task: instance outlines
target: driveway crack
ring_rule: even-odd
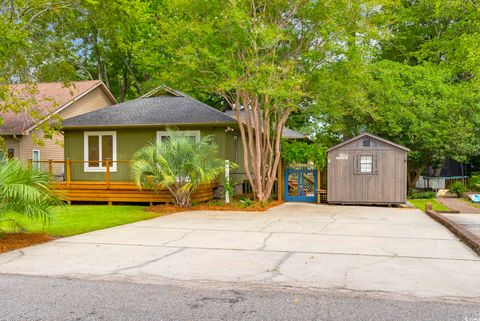
[[[133,269],[140,268],[144,267],[152,263],[155,263],[161,260],[181,252],[182,251],[186,249],[187,248],[180,248],[176,250],[167,254],[161,256],[157,258],[135,265],[119,269],[107,274],[118,274],[125,271]]]
[[[274,224],[282,221],[282,219],[278,219],[278,220],[273,221],[269,223],[260,229],[259,232],[262,232],[269,227]]]
[[[18,250],[16,251],[20,254],[19,255],[11,259],[4,262],[0,263],[0,267],[2,265],[4,265],[19,259],[25,255],[24,251],[22,250]]]
[[[292,252],[287,252],[279,259],[272,269],[267,272],[271,272],[271,275],[262,280],[263,281],[269,281],[278,276],[282,275],[282,273],[280,271],[281,266],[295,253]]]
[[[171,243],[183,240],[184,239],[189,235],[194,232],[194,230],[190,230],[180,237],[176,239],[168,241],[162,244],[162,246],[165,246],[170,244]]]
[[[263,245],[259,248],[256,250],[264,250],[266,248],[267,244],[267,243],[270,238],[274,233],[270,233],[264,238],[263,243]]]
[[[331,221],[326,224],[319,230],[314,233],[314,234],[318,234],[323,232],[331,225],[337,222],[337,218],[336,217],[337,213],[335,213],[330,216]]]

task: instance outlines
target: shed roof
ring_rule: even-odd
[[[108,94],[113,103],[116,101],[101,80],[89,80],[85,81],[74,81],[67,84],[60,82],[54,82],[31,84],[14,84],[8,85],[8,94],[7,101],[0,101],[0,104],[14,104],[19,105],[23,103],[28,104],[32,103],[31,111],[21,110],[17,112],[12,111],[4,112],[0,114],[4,122],[0,129],[0,134],[7,135],[21,135],[36,127],[38,120],[33,118],[31,114],[38,114],[38,118],[44,118],[49,116],[62,110],[76,100],[80,98],[99,86],[103,87],[104,91]]]
[[[379,136],[368,133],[364,133],[359,135],[334,146],[327,150],[327,152],[329,152],[352,142],[358,140],[362,138],[369,137],[383,142],[390,145],[408,152],[410,149],[401,145],[395,143],[380,137]]]

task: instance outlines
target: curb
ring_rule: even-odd
[[[443,225],[448,229],[467,245],[475,252],[480,256],[480,237],[476,235],[469,231],[459,224],[445,217],[438,212],[433,210],[431,203],[427,203],[425,207],[425,213],[431,217],[436,221]]]

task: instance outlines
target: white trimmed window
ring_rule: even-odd
[[[40,170],[41,153],[40,150],[36,149],[32,150],[32,169],[39,170]]]
[[[360,173],[366,174],[371,173],[373,173],[373,156],[371,155],[361,155],[360,158]]]
[[[187,130],[183,131],[177,131],[179,134],[187,137],[191,137],[191,139],[197,142],[201,141],[200,140],[200,130]],[[161,143],[167,141],[169,137],[168,132],[169,131],[158,131],[157,134],[157,142]]]
[[[84,172],[106,172],[106,160],[110,161],[110,172],[116,172],[117,168],[116,131],[102,131],[98,132],[84,132]]]

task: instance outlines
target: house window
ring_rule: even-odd
[[[15,155],[14,148],[8,148],[7,152],[8,158],[9,159],[13,159]]]
[[[85,172],[106,172],[106,161],[110,160],[110,171],[115,172],[117,167],[116,138],[116,132],[112,131],[106,132],[84,132],[84,168]]]
[[[36,149],[34,150],[32,150],[32,169],[36,170],[40,170],[40,166],[41,156],[40,150]]]
[[[200,131],[198,130],[186,130],[184,131],[177,131],[180,135],[188,137],[193,141],[197,142],[200,141]],[[168,131],[158,131],[157,134],[157,142],[161,143],[164,142],[168,141],[169,138]]]

